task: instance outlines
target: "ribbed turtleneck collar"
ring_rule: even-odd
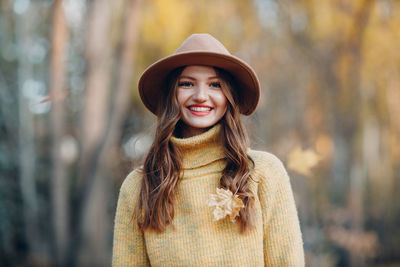
[[[220,159],[225,158],[222,145],[220,139],[221,130],[221,126],[222,125],[218,124],[213,127],[207,131],[199,135],[194,136],[189,138],[182,138],[172,137],[171,142],[180,150],[182,157],[183,169],[192,169],[203,166]]]

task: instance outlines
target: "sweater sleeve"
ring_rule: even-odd
[[[262,210],[263,224],[264,256],[265,266],[304,266],[304,256],[303,245],[299,221],[292,191],[288,175],[282,163],[278,158],[271,154],[264,152],[260,159],[261,163],[257,170],[260,180],[258,194]]]
[[[132,172],[124,181],[120,189],[114,225],[113,253],[112,260],[112,266],[116,267],[121,266],[150,266],[147,255],[145,245],[143,234],[139,229],[135,218],[133,215],[139,193],[140,186],[139,177],[136,172]]]

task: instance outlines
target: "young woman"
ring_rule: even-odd
[[[303,246],[297,213],[288,176],[280,160],[268,152],[255,151],[248,148],[246,132],[240,121],[240,114],[249,115],[255,110],[259,97],[259,82],[254,70],[245,62],[229,53],[221,43],[209,34],[194,34],[185,40],[175,53],[156,62],[146,69],[139,81],[139,90],[141,98],[146,107],[157,116],[157,126],[154,141],[141,168],[130,173],[121,186],[115,221],[113,251],[113,266],[304,266]]]

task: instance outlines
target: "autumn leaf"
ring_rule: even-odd
[[[299,173],[307,176],[311,175],[311,168],[312,168],[317,165],[317,164],[320,160],[320,157],[314,150],[310,149],[302,150],[302,147],[298,147],[291,151],[288,157],[288,168]]]
[[[68,91],[62,91],[60,92],[55,93],[53,92],[49,92],[51,93],[47,95],[39,102],[40,104],[48,102],[52,102],[54,103],[65,100],[68,96],[69,95]]]
[[[239,214],[240,209],[245,206],[242,201],[236,194],[234,195],[230,190],[221,188],[216,188],[216,194],[210,194],[210,199],[207,200],[206,203],[209,207],[215,206],[215,210],[213,212],[214,217],[214,221],[220,220],[229,215],[231,222],[235,222],[236,218]]]

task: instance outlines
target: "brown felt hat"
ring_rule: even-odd
[[[163,58],[150,65],[144,72],[140,78],[138,86],[141,98],[144,104],[152,113],[156,114],[157,110],[157,103],[163,95],[161,91],[168,75],[171,71],[179,67],[191,65],[201,65],[214,66],[225,70],[232,74],[237,82],[240,112],[245,115],[249,115],[254,112],[259,100],[260,90],[260,86],[259,81],[255,72],[248,64],[239,58],[229,53],[222,43],[209,34],[191,34],[172,55]]]

